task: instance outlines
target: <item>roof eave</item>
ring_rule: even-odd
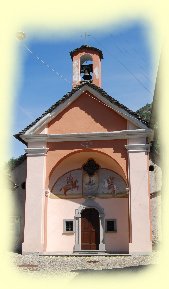
[[[27,141],[26,143],[21,137],[22,134],[18,134],[20,133],[13,135],[16,139],[20,141],[25,145],[27,145]]]

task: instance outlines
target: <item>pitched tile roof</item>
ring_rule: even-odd
[[[91,46],[85,45],[80,46],[82,47],[77,48],[70,52],[71,59],[73,59],[73,57],[74,53],[83,51],[84,49],[87,50],[92,50],[98,52],[101,59],[103,59],[103,54],[101,50],[97,48]]]
[[[33,126],[46,115],[51,112],[57,107],[68,99],[76,92],[84,86],[86,86],[86,85],[90,87],[101,94],[102,96],[113,104],[117,105],[118,107],[123,109],[131,115],[133,116],[144,124],[149,127],[149,123],[144,120],[135,112],[134,112],[128,108],[112,97],[106,93],[103,89],[99,87],[94,84],[87,82],[88,83],[83,83],[79,85],[78,85],[69,92],[66,94],[58,101],[54,104],[39,117],[29,125],[23,129],[23,130],[13,136],[23,142],[24,142],[20,137],[21,134],[23,134],[29,129]]]

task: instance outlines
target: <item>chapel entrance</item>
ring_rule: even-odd
[[[93,208],[87,208],[81,212],[81,250],[99,250],[100,236],[100,229],[99,218],[99,214],[97,210]]]

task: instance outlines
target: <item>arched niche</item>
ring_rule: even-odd
[[[102,168],[106,168],[111,170],[113,171],[122,177],[126,183],[127,185],[127,180],[126,175],[123,169],[119,163],[116,160],[109,156],[104,153],[94,150],[90,151],[78,151],[70,154],[66,156],[62,159],[55,165],[50,173],[49,178],[49,185],[48,185],[50,192],[53,187],[57,179],[58,179],[65,174],[70,171],[75,170],[81,168],[84,163],[90,158],[94,158],[94,159]]]

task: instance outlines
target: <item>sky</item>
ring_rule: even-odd
[[[59,37],[51,31],[50,37],[43,38],[37,37],[27,30],[24,32],[26,37],[23,41],[19,40],[19,60],[21,73],[17,76],[19,85],[17,91],[13,109],[14,115],[13,119],[12,134],[18,133],[38,117],[65,94],[72,90],[72,61],[69,52],[80,46],[85,44],[99,48],[103,52],[102,69],[102,88],[110,95],[121,103],[135,111],[148,103],[152,103],[158,66],[160,56],[154,57],[152,45],[148,39],[149,27],[143,23],[137,22],[114,27],[104,30],[94,30],[86,31],[72,33],[71,37],[65,36]],[[16,158],[25,153],[23,144],[11,136],[11,157]],[[88,36],[85,38],[85,32]]]

